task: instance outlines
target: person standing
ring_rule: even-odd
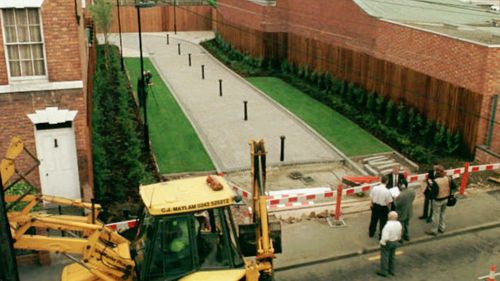
[[[422,182],[425,184],[424,195],[424,199],[423,212],[422,216],[419,217],[419,219],[425,219],[428,223],[432,221],[432,200],[430,197],[432,181],[436,178],[436,168],[439,164],[436,163],[433,168],[433,170],[428,171],[428,180]]]
[[[401,224],[403,229],[402,234],[402,240],[408,241],[410,240],[409,235],[409,224],[410,220],[413,215],[413,204],[415,197],[415,191],[413,188],[409,188],[401,185],[401,191],[398,197],[395,199],[396,211],[398,215],[398,219]]]
[[[441,165],[436,165],[436,179],[432,181],[431,191],[432,207],[432,228],[426,232],[426,234],[435,236],[438,232],[443,233],[446,228],[445,217],[445,213],[447,205],[447,200],[451,194],[452,194],[456,191],[457,187],[453,180],[447,176],[445,170]]]
[[[381,184],[373,187],[370,193],[371,203],[371,218],[369,228],[369,237],[373,237],[376,231],[377,223],[380,222],[379,227],[380,234],[387,221],[387,216],[389,212],[391,204],[393,200],[390,192],[386,186],[388,180],[387,176],[383,176],[381,180]]]
[[[395,275],[395,255],[396,249],[398,245],[398,241],[401,239],[402,227],[401,223],[398,220],[398,215],[395,211],[391,211],[388,215],[388,220],[389,220],[382,230],[382,236],[380,240],[381,250],[381,257],[380,270],[375,273],[386,278],[388,274]]]
[[[403,184],[406,188],[408,185],[408,183],[403,173],[400,173],[400,166],[401,165],[397,164],[393,166],[393,168],[392,173],[391,173],[387,175],[388,179],[387,188],[399,187]]]

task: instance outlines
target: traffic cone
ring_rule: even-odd
[[[495,265],[492,265],[490,270],[488,278],[485,280],[490,281],[495,281],[496,267]]]

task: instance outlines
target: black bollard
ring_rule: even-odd
[[[281,143],[280,157],[280,161],[283,162],[284,160],[284,155],[285,143],[285,139],[286,137],[282,135],[281,137],[280,135]]]
[[[178,43],[178,55],[181,55],[181,45],[182,44]]]
[[[244,120],[246,121],[248,120],[247,107],[247,103],[249,102],[245,101],[244,102]]]
[[[222,97],[223,96],[222,85],[222,79],[219,79],[219,96]]]
[[[192,64],[191,61],[191,53],[189,53],[188,56],[188,61],[190,68]]]
[[[201,69],[202,79],[205,79],[205,66],[203,65],[201,65]]]
[[[169,44],[169,35],[167,32],[166,37],[166,42],[168,46]]]

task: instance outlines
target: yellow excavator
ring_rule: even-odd
[[[61,281],[98,280],[180,280],[185,281],[273,280],[273,261],[275,254],[281,252],[281,229],[279,221],[270,219],[267,212],[265,191],[266,173],[266,153],[263,141],[251,141],[252,209],[251,223],[236,226],[230,207],[240,200],[233,192],[224,177],[215,175],[176,180],[141,186],[139,192],[144,205],[143,212],[139,216],[134,239],[130,241],[97,220],[101,205],[38,194],[6,195],[7,212],[14,248],[54,252],[65,255],[74,262],[63,268]],[[3,191],[9,190],[18,180],[26,179],[27,174],[17,171],[14,160],[24,151],[35,160],[37,166],[39,162],[24,146],[22,140],[16,137],[12,139],[5,158],[0,163]],[[55,215],[33,210],[41,202],[85,209],[87,216]],[[28,234],[30,229],[51,229],[70,234],[63,237],[38,234]]]

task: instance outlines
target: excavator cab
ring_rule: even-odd
[[[141,187],[140,193],[146,207],[138,229],[135,241],[131,247],[136,266],[136,274],[139,280],[210,280],[211,275],[216,280],[224,275],[224,280],[240,280],[245,277],[245,262],[237,243],[237,234],[230,208],[234,201],[234,195],[223,178],[216,176],[209,176],[168,182],[164,182]]]

